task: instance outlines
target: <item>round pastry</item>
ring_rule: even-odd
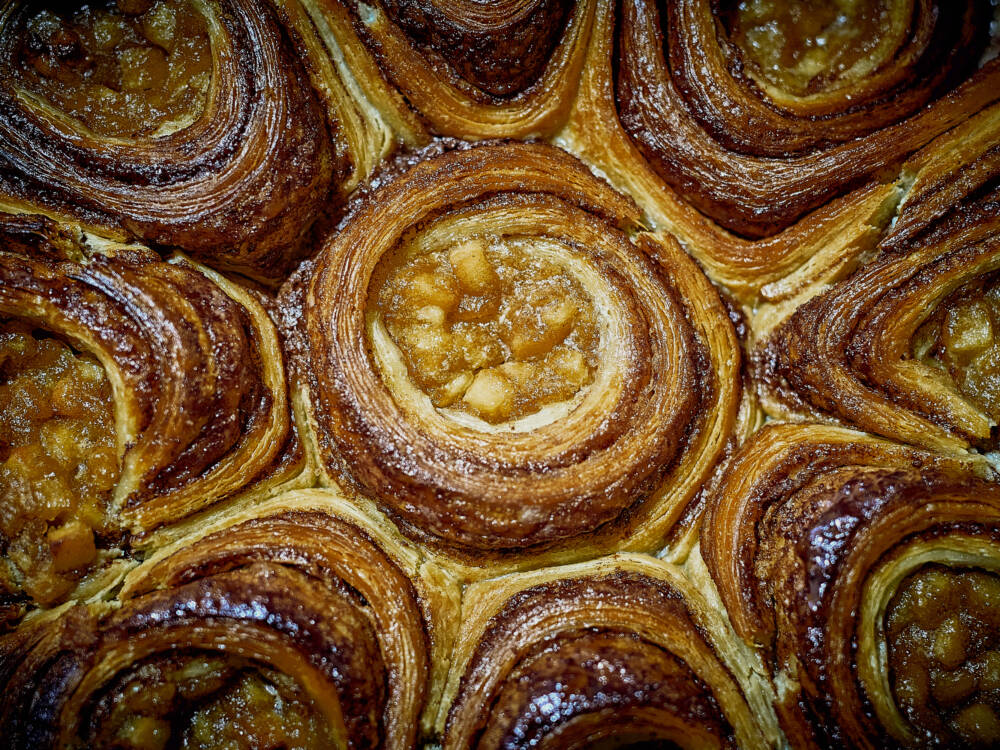
[[[761,650],[763,663],[770,665],[781,725],[793,747],[988,747],[1000,742],[1000,661],[996,650],[1000,643],[1000,487],[983,459],[943,457],[840,428],[815,425],[767,425],[730,460],[710,493],[701,548],[737,634],[748,644]]]
[[[742,655],[732,631],[678,569],[646,557],[624,555],[474,585],[468,595],[446,694],[451,706],[444,721],[443,749],[488,748],[624,746],[742,748],[766,747],[777,739],[772,729],[761,725],[774,719],[766,704],[756,703],[757,718],[726,660],[738,661]]]
[[[397,539],[385,534],[329,493],[305,492],[279,496],[251,512],[203,523],[198,532],[163,550],[129,574],[113,602],[78,606],[22,629],[5,643],[0,678],[5,698],[0,711],[0,731],[8,748],[98,748],[233,747],[249,739],[254,746],[312,748],[414,747],[428,694],[433,633],[424,600],[417,589],[416,554]]]
[[[839,276],[855,267],[889,222],[906,184],[894,184],[906,157],[997,99],[1000,68],[995,60],[978,65],[989,56],[991,6],[986,2],[918,3],[815,4],[806,12],[781,2],[719,2],[688,0],[660,4],[636,1],[607,4],[598,11],[580,91],[567,130],[559,137],[570,149],[606,172],[647,210],[656,224],[677,234],[710,275],[747,303],[782,299],[812,280]]]
[[[472,147],[441,143],[413,157],[358,201],[345,222],[285,294],[285,307],[302,311],[289,338],[298,339],[299,365],[329,476],[374,502],[412,536],[482,563],[562,545],[555,554],[578,557],[611,543],[644,550],[663,545],[666,533],[686,514],[688,531],[697,513],[691,498],[715,461],[743,427],[739,355],[733,326],[718,295],[670,238],[642,231],[635,206],[561,151],[543,145],[496,143]]]
[[[21,613],[26,601],[48,606],[64,598],[87,574],[109,562],[128,531],[141,532],[184,516],[226,497],[265,493],[302,471],[305,458],[292,425],[281,349],[264,297],[180,256],[167,261],[139,246],[93,245],[41,218],[7,217],[0,221],[0,429],[4,612]]]

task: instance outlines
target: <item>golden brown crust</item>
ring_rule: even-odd
[[[70,217],[91,227],[154,244],[176,247],[228,269],[271,282],[281,277],[299,253],[304,232],[324,207],[332,180],[343,180],[351,165],[343,145],[333,145],[339,125],[325,116],[301,61],[270,7],[264,3],[224,2],[208,6],[215,78],[202,114],[194,123],[165,136],[118,139],[98,136],[38,98],[30,99],[19,93],[17,77],[5,74],[0,96],[0,135],[5,143],[1,189],[7,205],[37,207],[51,214]],[[3,13],[3,56],[8,59],[24,30],[25,5],[11,4]]]
[[[1000,498],[992,472],[980,458],[947,458],[839,428],[814,425],[774,425],[765,428],[728,462],[712,489],[701,541],[705,559],[739,636],[761,649],[764,663],[771,665],[781,725],[793,746],[818,747],[844,743],[861,747],[919,744],[913,729],[894,707],[884,663],[879,667],[885,610],[897,586],[907,573],[932,563],[995,570]]]
[[[128,576],[113,608],[100,604],[73,607],[4,641],[0,671],[6,696],[0,726],[11,747],[87,746],[88,738],[103,737],[114,706],[101,698],[105,690],[142,680],[142,666],[185,645],[178,658],[238,659],[254,668],[267,668],[292,678],[320,713],[336,740],[348,747],[413,747],[418,737],[418,718],[428,697],[430,636],[424,606],[411,580],[416,575],[408,551],[395,549],[391,540],[339,513],[336,499],[291,494],[265,505],[260,513],[205,524],[203,530],[160,552]]]
[[[707,747],[764,747],[764,734],[754,720],[735,679],[715,649],[712,639],[727,637],[718,628],[708,636],[703,629],[704,601],[676,569],[649,558],[623,556],[476,584],[467,594],[461,633],[447,693],[451,701],[444,727],[443,748],[486,747],[573,747],[602,740],[669,742]]]
[[[300,472],[304,458],[292,426],[278,334],[259,296],[180,256],[167,262],[142,247],[105,245],[100,252],[42,218],[21,216],[3,219],[4,247],[0,254],[0,315],[16,318],[60,335],[99,358],[112,383],[122,474],[114,493],[113,512],[121,526],[139,532],[180,518],[213,502],[256,486],[263,489]]]
[[[415,155],[409,169],[361,200],[318,257],[302,293],[293,282],[284,295],[288,319],[301,330],[292,351],[299,351],[324,460],[335,478],[352,482],[411,533],[435,544],[482,554],[514,549],[527,550],[582,536],[605,524],[633,523],[626,510],[647,521],[640,545],[657,545],[683,511],[698,485],[688,474],[704,476],[736,430],[740,405],[740,374],[733,329],[718,296],[671,241],[638,230],[636,208],[562,152],[540,145],[492,144],[454,149],[441,143],[433,152]],[[601,357],[596,381],[568,413],[529,428],[499,431],[461,424],[428,406],[396,381],[386,382],[384,355],[378,354],[367,309],[372,274],[384,256],[439,235],[454,243],[466,235],[521,236],[560,244],[589,277],[587,290],[603,307],[605,338],[614,337],[615,358]]]

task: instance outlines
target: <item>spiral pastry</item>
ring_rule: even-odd
[[[291,419],[280,344],[265,299],[182,257],[166,262],[142,247],[104,244],[101,251],[42,217],[0,217],[0,495],[3,505],[4,597],[12,607],[24,597],[48,605],[64,597],[84,572],[101,562],[105,551],[116,548],[126,530],[141,531],[178,519],[223,498],[266,493],[304,470],[305,457]]]
[[[438,144],[401,164],[401,173],[358,201],[346,222],[285,291],[283,305],[297,328],[289,333],[329,476],[373,501],[413,536],[484,563],[516,550],[528,553],[564,543],[564,554],[579,557],[610,541],[643,547],[662,546],[664,536],[683,514],[691,527],[690,500],[718,456],[746,427],[748,410],[741,411],[740,365],[735,333],[717,293],[672,240],[640,230],[637,208],[560,150],[538,144]]]
[[[700,545],[738,636],[761,650],[764,663],[772,666],[780,721],[793,747],[993,747],[1000,738],[997,647],[1000,642],[997,598],[1000,594],[1000,490],[984,460],[942,457],[837,427],[786,424],[767,426],[734,456],[711,491]]]
[[[269,282],[281,277],[298,254],[306,229],[325,210],[329,192],[355,183],[356,110],[348,108],[344,91],[305,12],[292,2],[278,10],[262,1],[122,0],[52,10],[32,2],[6,2],[0,21],[0,204],[70,218],[106,234],[177,248],[220,266]],[[309,71],[321,71],[330,77],[313,86]],[[343,124],[336,116],[338,108],[346,112]]]
[[[0,713],[0,732],[10,748],[114,748],[215,747],[243,741],[253,747],[352,748],[413,748],[419,737],[419,718],[428,696],[432,628],[416,583],[416,553],[374,527],[332,494],[314,491],[282,495],[250,512],[204,524],[196,535],[160,552],[131,572],[113,604],[78,605],[9,637],[0,648],[0,679],[5,697]]]
[[[565,121],[576,90],[594,16],[596,2],[569,3],[562,0],[480,3],[391,0],[368,3],[349,0],[329,4],[327,13],[346,11],[375,68],[373,74],[362,64],[362,80],[375,90],[387,86],[399,92],[436,134],[472,139],[495,137],[525,138],[553,135]]]
[[[444,722],[443,749],[621,747],[637,743],[684,748],[765,747],[771,735],[757,721],[736,678],[724,658],[744,658],[723,615],[708,608],[703,598],[676,568],[646,557],[626,555],[475,584],[466,593],[462,630],[456,645],[446,696],[449,706]],[[756,712],[765,720],[771,716],[765,706]]]
[[[992,184],[1000,173],[1000,163],[993,152],[1000,132],[1000,108],[991,108],[907,162],[912,184],[895,223],[879,245],[880,257],[823,293],[787,311],[761,309],[754,324],[759,340],[753,359],[763,401],[773,414],[799,417],[834,418],[886,436],[938,450],[958,450],[971,446],[992,449],[996,444],[996,427],[1000,422],[1000,392],[994,382],[999,354],[993,327],[1000,325],[997,278],[1000,267],[1000,222],[996,219],[1000,193]]]
[[[610,1],[598,11],[587,63],[568,131],[560,135],[570,149],[607,172],[648,210],[656,223],[678,235],[711,275],[748,303],[783,298],[815,280],[841,276],[871,249],[902,195],[896,181],[902,161],[940,134],[961,123],[996,99],[1000,69],[995,61],[976,68],[989,40],[989,3],[857,3],[846,9],[831,4],[804,12],[783,3],[688,0],[659,4],[628,1],[614,13]]]

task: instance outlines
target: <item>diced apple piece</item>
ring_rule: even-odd
[[[450,405],[456,401],[464,395],[473,381],[474,376],[471,371],[464,371],[455,377],[444,386],[437,401],[437,406],[445,407]]]
[[[463,401],[483,418],[491,422],[503,421],[512,411],[514,404],[514,392],[509,382],[505,376],[495,369],[479,370],[463,397]]]
[[[457,306],[460,300],[460,296],[452,280],[444,276],[427,272],[423,272],[415,275],[408,283],[405,294],[408,303],[417,308],[428,306],[435,306],[442,309],[447,313],[453,311]]]
[[[477,295],[484,295],[496,291],[499,280],[493,268],[486,257],[484,243],[479,239],[470,239],[452,248],[448,255],[449,261],[460,284],[466,292]]]
[[[957,354],[976,354],[990,347],[993,342],[992,320],[988,309],[981,300],[950,310],[944,332],[944,344],[948,349]]]
[[[62,526],[50,529],[47,535],[48,542],[53,558],[53,567],[58,572],[64,572],[85,566],[93,562],[96,556],[96,549],[92,530],[84,524],[78,521],[70,521]]]
[[[556,304],[547,306],[541,311],[540,316],[543,325],[540,330],[527,327],[519,327],[514,330],[509,345],[514,356],[519,359],[541,356],[563,341],[572,330],[577,310],[576,306],[571,300],[563,299]]]
[[[436,326],[443,326],[446,319],[446,315],[445,310],[440,307],[433,305],[427,305],[418,309],[414,315],[415,319],[420,322]]]
[[[590,372],[584,355],[575,349],[559,348],[553,355],[552,361],[554,369],[565,381],[574,386],[581,387],[589,380]]]

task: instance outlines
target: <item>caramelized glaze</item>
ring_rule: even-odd
[[[552,261],[532,254],[530,242],[471,239],[448,248],[409,258],[392,273],[379,293],[378,304],[389,332],[402,353],[412,380],[429,395],[434,406],[458,409],[494,423],[529,415],[547,404],[568,399],[593,380],[600,334],[591,301],[580,285],[567,271]]]
[[[898,703],[907,719],[917,728],[947,746],[995,746],[1000,739],[1000,576],[977,570],[961,570],[932,566],[920,570],[903,582],[887,610],[886,618],[892,686]]]
[[[211,80],[212,62],[206,20],[189,0],[115,0],[66,10],[31,9],[15,61],[5,61],[10,74],[18,78],[27,91],[45,99],[98,134],[108,136],[156,135],[161,128],[168,131],[192,123],[203,109]]]
[[[0,535],[11,567],[0,569],[1,584],[12,593],[22,592],[42,604],[51,604],[66,594],[96,559],[95,535],[106,531],[105,514],[110,493],[118,479],[119,471],[111,390],[103,368],[92,356],[76,352],[63,341],[42,334],[19,322],[0,324]]]

